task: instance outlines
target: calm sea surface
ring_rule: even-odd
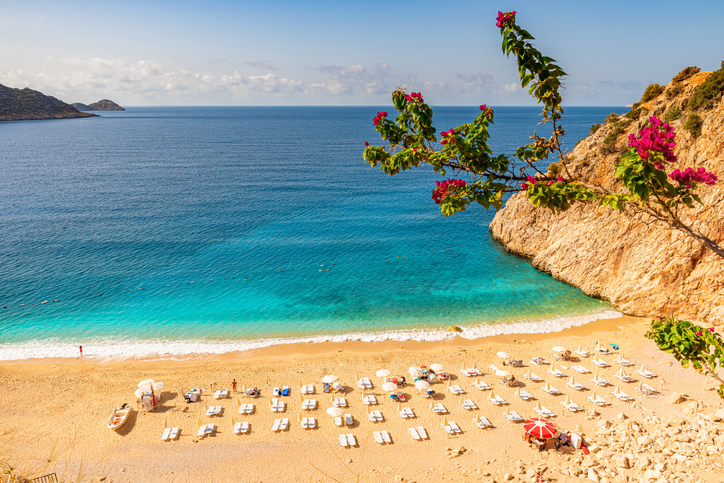
[[[103,112],[101,118],[0,123],[0,307],[0,359],[74,355],[78,344],[96,356],[220,352],[296,340],[447,338],[441,328],[453,324],[464,327],[466,338],[514,330],[543,331],[615,314],[610,306],[533,269],[528,261],[507,254],[486,231],[494,213],[478,207],[445,219],[430,197],[438,176],[425,169],[390,177],[362,162],[363,141],[380,142],[371,121],[380,107],[211,107],[207,108],[131,108],[125,112]],[[497,107],[491,142],[495,152],[511,152],[537,128],[537,108]],[[589,126],[622,107],[567,108],[566,113],[567,147],[586,136]],[[440,107],[435,109],[437,132],[473,119],[478,108]]]

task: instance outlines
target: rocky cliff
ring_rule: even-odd
[[[534,208],[521,193],[512,196],[490,225],[492,236],[512,252],[531,258],[534,266],[565,282],[581,288],[586,294],[609,300],[624,313],[641,316],[674,315],[680,318],[724,326],[724,259],[716,255],[692,238],[664,224],[640,218],[633,219],[611,209],[581,204],[556,215],[547,210]],[[719,176],[719,184],[701,189],[704,206],[689,210],[683,219],[720,245],[724,244],[724,102],[720,93],[711,100],[712,107],[697,110],[702,121],[701,134],[695,137],[684,125],[690,113],[685,110],[693,92],[711,73],[702,72],[682,81],[668,83],[660,94],[621,117],[609,116],[604,124],[576,146],[569,156],[572,176],[616,190],[621,189],[614,181],[614,164],[626,145],[629,133],[636,132],[644,126],[651,115],[669,119],[677,134],[676,154],[680,160],[679,167],[704,167]]]
[[[28,88],[22,89],[16,89],[0,85],[0,121],[29,120],[56,119],[94,117],[94,114],[80,112],[74,107],[61,101],[54,97],[44,95],[40,92]]]

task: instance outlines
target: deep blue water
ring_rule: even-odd
[[[423,169],[390,177],[362,161],[363,142],[379,142],[371,121],[378,109],[367,107],[212,107],[204,108],[131,108],[125,112],[103,112],[101,118],[0,123],[0,307],[0,353],[0,359],[34,355],[61,355],[73,344],[98,345],[98,354],[143,353],[142,341],[210,343],[286,337],[306,337],[416,329],[427,331],[456,323],[472,333],[491,324],[544,321],[608,310],[610,306],[533,269],[529,262],[506,253],[486,232],[494,213],[478,207],[445,219],[430,197],[438,175]],[[496,152],[511,152],[539,127],[537,108],[499,107],[490,143]],[[589,126],[620,107],[567,108],[564,123],[568,148],[587,134]],[[437,132],[473,119],[478,108],[439,107],[435,109]]]

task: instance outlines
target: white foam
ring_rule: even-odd
[[[455,333],[442,329],[389,331],[374,333],[353,333],[334,335],[324,335],[296,338],[277,338],[246,340],[227,340],[221,341],[205,339],[145,339],[99,338],[82,340],[85,357],[104,358],[151,358],[174,359],[206,354],[219,354],[237,351],[245,351],[282,344],[358,341],[372,342],[389,340],[402,341],[438,341],[460,337],[467,339],[473,339],[504,334],[543,333],[557,332],[572,327],[584,325],[595,320],[623,317],[623,313],[613,310],[605,310],[586,314],[531,321],[525,321],[495,324],[484,324],[462,328],[462,332]],[[56,338],[16,343],[0,344],[0,360],[14,360],[77,357],[79,353],[78,345]]]

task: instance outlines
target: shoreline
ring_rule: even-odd
[[[469,328],[461,333],[450,332],[442,330],[421,331],[401,331],[363,334],[358,333],[276,340],[262,339],[255,343],[259,345],[239,350],[230,350],[215,352],[203,351],[180,354],[150,352],[145,355],[119,355],[101,356],[93,354],[93,345],[84,345],[83,363],[114,364],[124,362],[181,362],[199,360],[215,360],[224,361],[260,357],[264,358],[263,354],[281,355],[286,354],[309,354],[317,356],[345,350],[361,354],[369,353],[405,351],[422,352],[448,346],[470,347],[485,341],[498,342],[513,340],[539,341],[555,337],[584,336],[599,331],[613,331],[616,327],[635,323],[639,318],[612,311],[599,313],[580,316],[562,317],[554,322],[565,322],[573,319],[577,322],[598,315],[603,316],[578,323],[568,324],[557,330],[526,332],[525,328],[540,327],[540,322],[526,322],[485,326],[483,328],[497,333],[475,337],[464,337],[471,334]],[[0,365],[19,363],[59,364],[80,362],[81,357],[77,355],[66,357],[32,357],[20,359],[0,359]],[[433,334],[430,340],[420,340],[412,338],[423,334]],[[556,329],[551,325],[547,325],[547,329]],[[398,334],[400,338],[390,337]],[[201,345],[194,342],[188,344]],[[78,347],[72,347],[76,352]],[[343,340],[329,340],[337,338]]]

